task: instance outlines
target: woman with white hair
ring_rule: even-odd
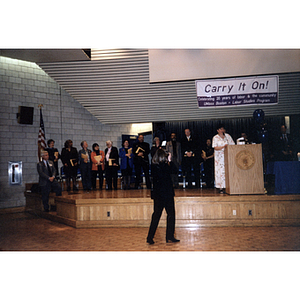
[[[114,187],[114,190],[117,190],[117,180],[118,174],[117,174],[119,167],[119,155],[118,150],[117,148],[113,146],[113,144],[111,140],[106,141],[106,143],[107,148],[105,150],[105,171],[107,186],[107,190],[112,190],[112,183]]]

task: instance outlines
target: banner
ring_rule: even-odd
[[[278,76],[263,76],[249,77],[212,80],[196,80],[196,86],[198,105],[199,108],[206,107],[213,107],[249,105],[266,104],[278,104]]]

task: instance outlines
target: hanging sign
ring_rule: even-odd
[[[196,80],[196,86],[198,105],[199,108],[206,107],[214,107],[247,105],[268,104],[278,104],[278,76],[263,76],[249,77],[225,79],[213,80]]]

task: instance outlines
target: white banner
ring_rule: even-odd
[[[261,76],[237,78],[214,80],[197,80],[196,83],[197,98],[199,107],[228,106],[262,104],[278,104],[278,76],[274,76]]]

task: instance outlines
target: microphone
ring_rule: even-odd
[[[223,131],[224,140],[228,145],[229,143],[226,136],[224,132]]]

